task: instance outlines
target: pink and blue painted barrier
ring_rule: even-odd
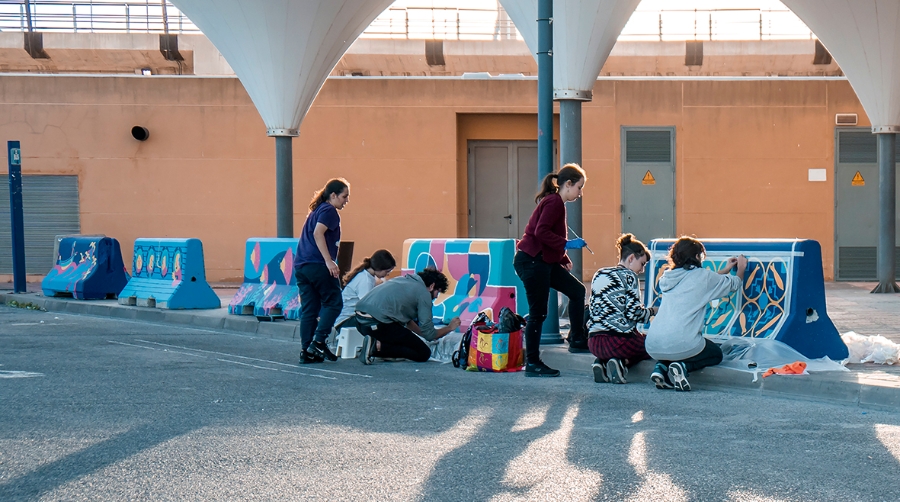
[[[434,318],[447,322],[458,315],[464,325],[470,324],[479,311],[491,307],[496,315],[503,306],[508,307],[523,316],[528,313],[527,301],[522,283],[514,271],[513,262],[517,242],[513,239],[409,239],[404,242],[402,264],[402,274],[416,273],[431,265],[448,276],[450,284],[448,291],[437,298],[433,310]]]
[[[298,245],[298,239],[284,238],[251,238],[246,241],[243,284],[228,305],[228,314],[266,316],[282,316],[286,319],[299,319],[300,311],[299,293],[293,267],[294,253]]]
[[[85,300],[115,298],[127,284],[129,277],[123,262],[119,242],[114,238],[99,236],[68,236],[59,240],[56,263],[43,280],[41,286],[44,296],[71,296],[76,299]]]
[[[142,238],[135,241],[133,258],[132,277],[119,295],[119,304],[172,309],[205,309],[220,308],[221,301],[206,280],[202,244],[199,239],[156,239]]]

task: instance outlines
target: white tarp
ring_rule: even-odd
[[[570,0],[566,1],[555,1],[553,7],[553,41],[554,87],[559,98],[564,90],[589,94],[620,33],[641,0]],[[518,29],[532,53],[536,57],[538,36],[537,19],[537,0],[500,0],[503,6]]]
[[[783,0],[784,4],[792,10],[815,34],[832,55],[848,78],[874,127],[900,127],[900,0]]]
[[[209,38],[233,69],[254,103],[271,135],[296,135],[302,120],[328,75],[349,47],[369,24],[393,2],[389,0],[172,0],[174,4]]]

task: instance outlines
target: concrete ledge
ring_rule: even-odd
[[[232,315],[227,315],[224,319],[223,326],[225,330],[235,331],[250,334],[256,334],[258,327],[261,323],[253,317],[249,317]]]
[[[290,321],[275,321],[273,322],[257,322],[257,326],[256,335],[287,340],[299,339],[299,323]]]
[[[743,392],[793,399],[799,399],[870,408],[900,410],[900,378],[888,375],[881,375],[876,378],[867,376],[860,371],[819,373],[794,376],[775,375],[764,379],[760,376],[755,383],[752,374],[719,367],[710,367],[689,375],[693,390],[713,389]],[[564,372],[588,376],[592,375],[590,367],[594,359],[592,354],[570,354],[565,345],[542,347],[542,358],[550,366]],[[629,370],[628,376],[629,384],[652,385],[648,379],[654,364],[650,361],[644,361]]]

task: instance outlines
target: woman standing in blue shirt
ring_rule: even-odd
[[[336,262],[339,242],[341,237],[340,218],[337,211],[344,208],[349,199],[349,184],[344,178],[336,178],[328,181],[324,187],[315,193],[309,206],[310,212],[301,232],[294,265],[301,302],[300,326],[302,353],[300,364],[320,362],[325,359],[336,361],[338,357],[329,350],[326,341],[343,306],[339,268]]]

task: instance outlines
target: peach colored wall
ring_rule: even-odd
[[[80,180],[82,232],[111,234],[122,242],[129,262],[134,237],[198,237],[204,241],[208,279],[215,281],[240,279],[244,239],[275,234],[274,144],[237,78],[157,77],[0,76],[0,135],[22,141],[25,174],[77,174]],[[865,115],[847,81],[836,80],[657,80],[598,80],[593,101],[583,104],[584,164],[590,179],[584,195],[584,236],[597,254],[585,256],[585,276],[615,261],[612,244],[621,227],[620,127],[624,125],[676,126],[677,231],[704,237],[811,237],[823,243],[826,278],[833,278],[834,192],[834,113],[847,112]],[[294,142],[295,230],[301,228],[310,194],[332,176],[344,176],[352,183],[350,203],[342,213],[344,239],[356,241],[356,259],[382,247],[400,255],[404,238],[466,236],[466,143],[470,139],[535,139],[536,81],[502,80],[335,78],[325,84]],[[140,124],[150,128],[150,140],[141,144],[130,137],[130,127]],[[808,168],[826,168],[829,182],[807,182]]]

